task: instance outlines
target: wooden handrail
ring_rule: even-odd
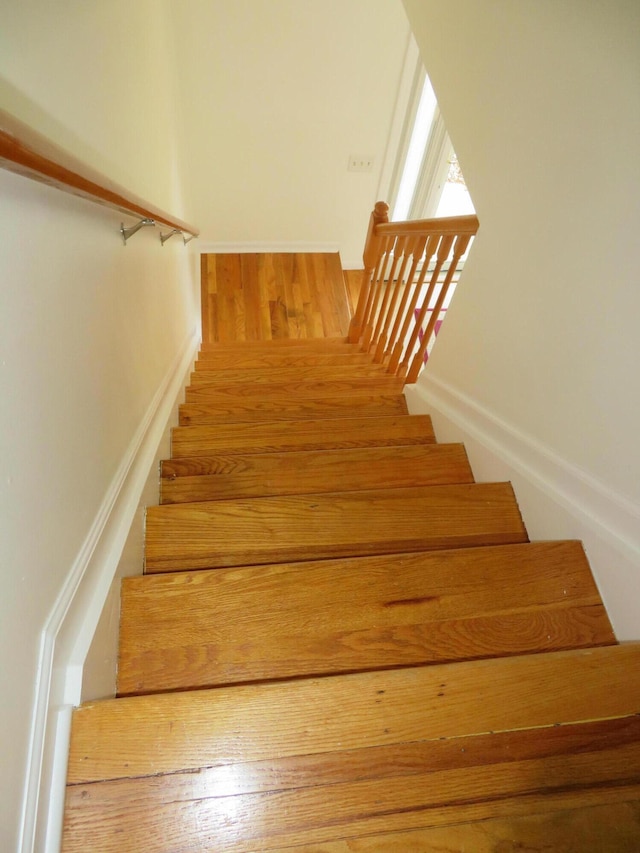
[[[361,342],[363,351],[374,351],[374,361],[386,364],[388,371],[411,383],[416,381],[435,333],[451,285],[460,263],[480,225],[475,215],[397,222],[388,222],[388,204],[378,201],[371,215],[363,256],[365,269],[357,308],[351,323],[349,342]]]
[[[195,237],[200,233],[197,228],[170,215],[124,189],[5,111],[0,110],[0,167],[53,186],[61,190],[90,200],[128,215],[149,219]]]

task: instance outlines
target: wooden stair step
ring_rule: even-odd
[[[264,376],[265,381],[193,384],[185,390],[185,403],[211,402],[226,405],[241,402],[247,399],[286,400],[292,397],[296,399],[307,398],[326,398],[334,396],[349,396],[360,394],[401,394],[403,386],[401,380],[387,374],[331,380],[295,379],[279,381],[276,376],[278,369],[274,369]]]
[[[640,652],[637,643],[583,651],[562,652],[316,679],[109,700],[84,705],[73,714],[64,850],[121,850],[123,836],[132,850],[221,849],[244,853],[302,844],[318,844],[353,836],[414,829],[532,811],[545,811],[629,800],[640,792],[640,667]]]
[[[84,703],[74,713],[68,771],[69,784],[134,777],[281,758],[355,750],[495,732],[521,730],[636,715],[640,704],[640,643],[627,643],[596,648],[317,678],[120,698]]]
[[[272,848],[272,853],[384,853],[458,853],[463,850],[472,853],[491,853],[517,851],[532,853],[582,853],[587,850],[602,853],[636,853],[640,848],[640,787],[625,785],[623,790],[598,791],[585,797],[597,804],[576,804],[572,807],[562,802],[544,800],[544,812],[522,814],[517,801],[504,804],[502,816],[457,824],[388,833],[360,835],[319,844]]]
[[[228,352],[255,353],[289,349],[297,351],[322,352],[334,352],[339,350],[356,353],[361,351],[361,345],[349,343],[347,337],[333,336],[335,337],[300,338],[283,337],[257,341],[215,342],[202,342],[199,355],[206,357],[209,353],[214,354]]]
[[[411,488],[218,501],[148,507],[146,519],[146,548],[145,571],[149,573],[204,568],[213,568],[310,559],[523,542],[528,541],[511,485],[498,483],[419,487]]]
[[[284,383],[313,382],[330,383],[355,380],[357,385],[359,379],[370,377],[382,378],[386,386],[389,377],[382,365],[369,362],[369,364],[350,364],[326,366],[309,366],[254,368],[243,368],[216,370],[199,369],[191,374],[191,387],[195,388],[205,385],[215,385],[226,386],[234,384],[242,384],[249,387]]]
[[[368,353],[350,349],[345,345],[344,351],[334,346],[329,352],[298,348],[276,348],[272,350],[263,350],[246,353],[242,350],[222,352],[201,352],[195,364],[195,372],[207,370],[250,369],[278,367],[300,367],[361,365],[366,366],[372,364],[372,356]]]
[[[442,826],[465,821],[517,815],[531,811],[552,811],[626,800],[640,795],[640,722],[636,716],[607,721],[564,726],[542,732],[537,729],[432,742],[395,754],[371,750],[360,756],[351,774],[322,760],[298,762],[295,782],[266,792],[235,793],[225,777],[236,775],[206,768],[197,773],[177,773],[171,776],[113,781],[69,787],[64,851],[93,849],[87,840],[104,852],[121,850],[123,833],[131,850],[153,851],[211,849],[245,853],[304,843],[313,845],[364,833]],[[102,815],[89,835],[82,821],[92,801],[101,800]],[[280,775],[281,762],[274,761],[270,768],[277,779]],[[371,778],[371,766],[379,770],[381,778]],[[323,785],[317,775],[331,778]],[[241,767],[238,775],[244,776],[249,768]]]
[[[272,396],[259,395],[242,399],[216,402],[209,400],[197,403],[182,404],[179,409],[179,422],[181,426],[257,421],[320,419],[346,417],[364,417],[395,416],[408,414],[406,400],[402,394],[354,393],[348,395],[299,399],[290,395]]]
[[[186,458],[164,461],[161,466],[161,503],[165,504],[275,495],[298,494],[473,482],[473,477],[463,444],[433,444],[423,445],[306,451]]]
[[[223,424],[208,426],[178,427],[172,430],[172,458],[177,458],[218,454],[273,452],[402,445],[418,445],[436,442],[430,417],[426,415],[396,416],[391,416],[313,420]]]
[[[553,542],[373,557],[128,578],[123,580],[118,688],[119,694],[132,694],[391,667],[591,646],[614,642],[613,633],[582,548],[578,542]]]

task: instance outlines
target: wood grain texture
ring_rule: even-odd
[[[471,484],[467,485],[439,486],[206,502],[148,507],[146,519],[146,573],[347,556],[525,542],[527,536],[510,484]]]
[[[638,719],[566,727],[565,731],[504,733],[420,745],[406,766],[400,759],[397,771],[388,767],[372,778],[372,765],[361,764],[359,778],[325,784],[304,783],[299,787],[280,787],[265,793],[230,794],[234,785],[208,787],[208,775],[183,774],[140,781],[134,790],[129,780],[68,789],[67,844],[74,843],[83,836],[82,823],[74,824],[74,807],[86,813],[86,797],[100,797],[103,815],[97,837],[101,849],[110,849],[125,830],[127,841],[141,850],[216,848],[237,851],[272,849],[284,843],[322,842],[361,832],[421,827],[451,822],[454,815],[479,818],[514,812],[505,799],[526,801],[530,809],[543,800],[556,806],[588,804],[594,792],[601,795],[619,787],[618,799],[627,799],[640,780],[640,757]],[[159,835],[155,827],[162,825],[165,831]]]
[[[350,319],[346,290],[338,254],[273,253],[267,254],[229,254],[203,255],[201,285],[203,315],[207,313],[210,321],[203,328],[203,342],[207,344],[279,339],[308,339],[346,335]]]
[[[185,390],[185,403],[195,403],[220,404],[224,406],[240,403],[247,399],[268,401],[285,400],[291,398],[327,398],[335,396],[343,396],[350,397],[365,394],[385,395],[402,393],[402,382],[395,377],[385,374],[381,375],[331,379],[295,378],[279,381],[273,376],[266,376],[252,382],[234,381],[227,383],[193,383]],[[274,369],[271,374],[276,373],[278,369]]]
[[[353,351],[349,349],[343,352],[334,346],[330,351],[299,347],[274,347],[257,351],[244,352],[244,346],[231,350],[200,353],[194,367],[196,373],[205,372],[221,372],[240,370],[262,370],[276,368],[287,368],[334,367],[338,368],[358,366],[364,368],[371,365],[378,373],[381,367],[373,365],[371,357],[368,353]]]
[[[123,581],[118,689],[121,695],[308,675],[315,675],[598,645],[615,641],[580,543],[566,542],[494,547],[240,569],[129,578]]]
[[[377,377],[383,379],[383,388],[387,383],[389,378],[382,367],[371,362],[350,364],[347,356],[343,356],[341,364],[307,366],[299,365],[284,367],[272,365],[267,369],[261,368],[242,368],[215,370],[201,367],[191,374],[190,383],[194,388],[206,385],[226,387],[235,384],[267,386],[293,382],[327,382],[332,383],[336,381],[351,380],[358,382],[363,377]]]
[[[74,711],[68,778],[69,784],[180,771],[252,761],[384,746],[394,744],[582,722],[635,715],[640,705],[640,644],[623,644],[587,650],[570,651],[275,683],[133,697],[89,703]]]
[[[172,459],[221,453],[227,454],[292,451],[423,444],[436,442],[430,417],[426,415],[410,416],[352,417],[312,420],[224,424],[205,426],[179,427],[172,430]]]
[[[332,842],[273,849],[273,853],[459,853],[464,850],[473,853],[508,853],[512,851],[526,851],[530,853],[584,853],[591,850],[600,853],[636,853],[640,848],[640,790],[635,791],[635,800],[616,802],[622,794],[614,789],[603,796],[607,803],[566,809],[558,808],[556,803],[543,802],[540,813],[502,817],[462,824],[369,836],[352,837]],[[625,789],[631,796],[634,789]]]
[[[332,337],[262,339],[257,341],[229,342],[218,342],[202,341],[199,358],[215,358],[220,354],[240,353],[255,354],[261,354],[269,352],[301,352],[314,354],[319,353],[357,353],[361,352],[360,344],[350,344],[345,336],[335,336]]]
[[[473,477],[463,444],[458,444],[425,445],[325,450],[201,457],[165,461],[161,467],[161,504],[275,495],[298,494],[473,482]]]
[[[384,395],[361,393],[353,393],[349,395],[300,399],[287,395],[265,397],[261,395],[234,400],[215,402],[209,399],[199,403],[182,404],[179,409],[179,422],[181,426],[231,423],[251,421],[260,421],[320,419],[344,417],[372,417],[406,415],[408,411],[405,398],[402,394],[390,394]]]

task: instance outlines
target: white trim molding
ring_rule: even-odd
[[[638,589],[640,576],[640,507],[581,469],[565,460],[531,436],[503,420],[456,388],[424,371],[416,385],[408,386],[405,390],[410,413],[430,413],[439,441],[464,441],[477,481],[508,480],[512,482],[531,539],[573,538],[582,540],[594,575],[618,640],[640,640],[640,596],[629,595],[629,590]]]
[[[42,632],[41,639],[24,802],[21,825],[20,853],[57,853],[60,845],[72,709],[80,702],[83,666],[116,570],[158,447],[186,383],[200,342],[198,330],[194,328],[189,334],[157,390],[118,468]]]

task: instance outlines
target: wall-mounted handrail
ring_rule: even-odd
[[[122,213],[158,223],[192,236],[198,236],[199,232],[197,228],[168,214],[131,193],[70,154],[33,129],[5,111],[0,110],[0,166],[6,169],[116,210]]]
[[[363,256],[365,266],[357,308],[349,330],[349,342],[361,342],[363,351],[374,351],[374,361],[387,365],[387,370],[408,382],[415,382],[423,365],[458,267],[479,227],[476,215],[397,222],[388,222],[388,204],[378,201],[371,215]]]

